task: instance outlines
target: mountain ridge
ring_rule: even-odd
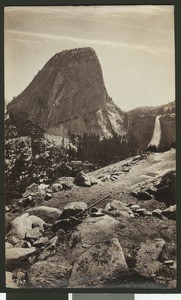
[[[120,119],[118,126],[113,126],[117,133],[121,135],[125,132],[124,127],[124,114],[119,111],[112,100],[108,95],[104,82],[102,70],[97,56],[95,52],[92,48],[87,47],[85,48],[77,48],[69,50],[65,50],[53,56],[43,67],[24,91],[9,103],[8,110],[11,118],[18,124],[23,124],[23,119],[30,119],[33,123],[37,123],[41,127],[47,132],[56,133],[60,130],[60,134],[67,136],[69,131],[74,134],[83,134],[84,131],[109,137],[112,133],[111,119],[110,114],[117,114],[116,119]],[[80,123],[76,126],[74,121],[77,117]],[[90,116],[89,120],[84,116]],[[95,118],[95,122],[91,121]]]

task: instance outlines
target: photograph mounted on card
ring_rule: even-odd
[[[5,139],[6,219],[6,287],[15,289],[24,288],[56,288],[72,289],[76,288],[165,289],[176,289],[176,211],[175,182],[176,170],[175,147],[175,58],[174,35],[174,6],[170,5],[108,5],[104,6],[16,6],[5,8]]]

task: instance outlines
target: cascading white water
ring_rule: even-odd
[[[161,134],[161,126],[160,122],[159,118],[160,120],[160,115],[158,115],[155,120],[155,124],[153,133],[152,138],[148,146],[148,147],[151,146],[156,146],[158,148],[160,142]]]

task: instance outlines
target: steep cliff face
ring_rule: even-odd
[[[131,139],[135,147],[138,151],[147,149],[148,146],[151,141],[153,135],[155,124],[156,116],[160,115],[159,119],[161,127],[161,137],[159,145],[157,150],[164,151],[170,149],[174,145],[175,141],[175,101],[174,101],[167,104],[156,107],[143,107],[137,108],[128,112],[128,139]]]
[[[135,149],[140,150],[145,150],[151,140],[153,134],[155,121],[155,116],[150,114],[131,114],[130,113],[129,118],[128,138],[128,139],[133,141],[132,142],[134,143]]]
[[[176,136],[175,115],[174,113],[172,114],[167,114],[163,115],[160,117],[161,131],[161,137],[160,144],[159,146],[161,150],[167,150],[171,147],[175,145]]]
[[[80,49],[66,50],[54,55],[46,64],[29,85],[21,94],[8,105],[8,109],[11,119],[19,125],[23,126],[24,121],[28,119],[37,124],[47,132],[53,134],[67,136],[70,134],[81,134],[85,132],[89,133],[92,132],[105,136],[110,136],[114,129],[120,135],[125,134],[124,121],[124,114],[119,111],[108,95],[105,87],[101,67],[95,52],[92,48],[78,48]]]

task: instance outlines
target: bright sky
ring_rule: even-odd
[[[5,97],[9,101],[23,91],[37,73],[54,54],[63,50],[68,49],[89,46],[95,49],[100,61],[102,67],[105,84],[109,95],[122,110],[127,110],[144,105],[157,105],[167,103],[175,99],[175,76],[174,47],[174,6],[139,6],[105,6],[49,7],[11,7],[5,8]]]

